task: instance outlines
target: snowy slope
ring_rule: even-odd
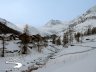
[[[74,24],[79,24],[86,21],[86,20],[95,19],[96,19],[96,6],[94,6],[88,10],[80,16],[79,16],[71,21],[70,22]]]
[[[51,20],[45,24],[46,25],[42,27],[41,30],[43,32],[49,34],[53,34],[62,35],[62,33],[65,33],[63,32],[67,30],[69,25],[73,26],[75,30],[76,31],[80,31],[78,32],[84,31],[89,28],[87,27],[90,25],[92,27],[96,27],[96,6],[94,6],[88,10],[83,14],[68,22],[64,22],[59,20]]]
[[[0,18],[0,22],[4,24],[10,28],[11,28],[17,31],[21,32],[23,31],[14,24],[4,19]]]
[[[53,19],[49,21],[45,24],[45,27],[52,27],[58,25],[63,25],[63,22],[59,20],[53,20]]]
[[[87,27],[90,26],[92,27],[90,28],[95,27],[96,27],[96,6],[94,6],[91,8],[83,14],[80,16],[71,21],[70,20],[70,24],[74,25],[75,32],[76,31],[80,31],[78,32],[84,31],[89,28]]]
[[[88,12],[96,12],[96,5],[94,6],[87,11]]]
[[[29,34],[33,35],[40,34],[39,30],[37,28],[30,26],[28,26]]]
[[[79,24],[74,27],[75,31],[79,32],[83,32],[87,30],[90,25],[91,29],[92,27],[96,27],[96,20],[89,19],[91,20],[88,20],[84,22]]]
[[[36,72],[96,72],[96,67],[95,69],[96,65],[96,61],[95,63],[96,59],[96,53],[92,53],[92,54],[85,58],[74,63],[67,64],[63,61],[59,62],[56,63],[55,61],[55,63],[45,67],[42,69],[40,71],[40,69]],[[95,52],[96,52],[96,51],[95,50]]]
[[[32,35],[40,34],[41,36],[45,36],[45,34],[44,33],[40,31],[41,30],[29,25],[28,28],[29,34]]]
[[[94,34],[93,36],[84,37],[86,38],[84,39],[89,38],[90,40],[89,42],[84,40],[85,43],[74,44],[77,46],[72,46],[71,48],[71,46],[67,48],[61,50],[52,57],[47,63],[44,67],[38,69],[38,70],[32,72],[96,72],[96,67],[95,69],[96,65],[96,43],[95,45],[96,38]],[[94,41],[90,41],[92,40],[94,39]]]
[[[68,26],[70,24],[68,22],[64,22],[59,20],[51,20],[47,22],[48,23],[44,25],[41,29],[42,32],[45,33],[50,34],[48,35],[57,34],[61,32],[64,32]]]

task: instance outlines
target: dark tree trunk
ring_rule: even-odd
[[[5,47],[4,43],[5,45],[4,37],[2,37],[3,45],[2,56],[3,58],[4,56],[4,52]]]

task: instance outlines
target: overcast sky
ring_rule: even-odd
[[[0,17],[5,19],[19,26],[19,27],[23,27],[21,26],[27,24],[37,27],[42,26],[51,19],[56,19],[60,20],[65,21],[71,20],[76,17],[83,13],[91,7],[95,5],[96,5],[96,0],[0,0]]]

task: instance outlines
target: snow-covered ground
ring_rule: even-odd
[[[79,56],[81,55],[76,56],[75,54],[72,58],[71,55],[69,59],[70,59],[71,62],[69,64],[68,61],[63,58],[58,58],[60,59],[58,60],[56,60],[51,63],[52,64],[47,64],[47,65],[40,69],[37,69],[39,70],[34,72],[96,72],[96,50],[92,51],[90,52],[92,53],[87,53],[85,57],[83,58]],[[71,61],[72,60],[74,59],[75,57],[75,61]],[[77,59],[79,58],[79,59],[77,62],[76,59]],[[83,54],[82,56],[84,56]],[[62,59],[62,61],[60,60]]]
[[[14,41],[9,41],[7,42],[6,40],[5,49],[5,57],[1,57],[0,60],[1,63],[0,63],[2,66],[0,68],[0,72],[6,72],[4,71],[13,72],[19,72],[29,70],[29,68],[39,68],[39,65],[43,65],[47,62],[51,55],[52,57],[52,55],[56,52],[59,50],[50,46],[46,47],[47,48],[43,47],[42,46],[42,50],[40,54],[38,51],[38,48],[34,48],[30,49],[29,47],[29,51],[28,54],[24,55],[23,55],[19,53],[20,47],[19,46],[21,45],[16,43],[20,41],[18,40],[16,41],[12,40]],[[23,64],[22,65],[22,67],[18,68],[15,69],[14,67],[16,62]],[[2,51],[2,41],[0,41],[0,54]],[[8,61],[9,62],[15,62],[13,64],[11,63],[10,64],[6,63]]]
[[[34,72],[96,72],[96,41],[95,43],[96,39],[93,41],[92,42],[94,36],[89,36],[84,38],[88,38],[92,41],[85,41],[85,43],[83,43],[75,44],[75,46],[71,46],[65,49],[63,49],[57,53],[49,60],[45,66],[41,68]]]
[[[20,50],[19,46],[21,45],[17,44],[18,40],[16,41],[13,40],[13,41],[6,42],[6,46],[4,47],[6,47],[5,52],[11,51],[14,53],[5,53],[5,57],[3,59],[1,56],[0,60],[0,64],[3,66],[0,66],[0,72],[6,72],[4,71],[11,72],[22,72],[26,71],[25,72],[29,71],[29,72],[33,71],[40,72],[63,72],[61,71],[70,72],[96,72],[96,61],[95,63],[96,59],[96,49],[95,51],[96,47],[96,39],[95,35],[90,36],[84,37],[83,43],[74,43],[73,42],[74,46],[70,46],[67,48],[62,47],[64,46],[58,46],[50,44],[47,48],[43,47],[41,53],[38,52],[36,48],[29,49],[29,53],[27,55],[23,55],[17,52]],[[22,65],[22,67],[18,68],[14,68],[15,64],[13,64],[16,62],[21,63]],[[7,64],[6,61],[13,62],[15,62],[12,64]],[[0,42],[0,49],[2,46],[2,42]],[[16,52],[14,52],[14,50],[19,50]],[[86,39],[90,39],[91,40],[86,40]],[[1,52],[2,50],[2,49],[0,50]]]

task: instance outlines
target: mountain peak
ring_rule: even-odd
[[[87,11],[88,13],[95,12],[96,12],[96,5],[92,7]]]
[[[53,20],[49,20],[45,26],[51,27],[52,26],[56,25],[63,24],[63,22],[59,20],[55,20],[51,19]]]

